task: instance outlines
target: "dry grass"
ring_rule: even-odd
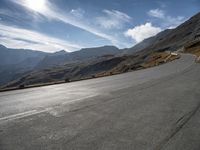
[[[197,56],[196,62],[199,63],[200,63],[200,42],[197,43],[189,47],[185,47],[185,48],[184,52],[187,53],[189,53]]]
[[[146,62],[140,65],[144,68],[147,68],[152,67],[165,63],[172,61],[176,59],[179,59],[180,57],[180,55],[178,54],[167,52],[158,52],[151,54]]]
[[[175,53],[165,52],[155,52],[157,53],[153,53],[149,56],[148,56],[147,60],[144,60],[144,63],[138,65],[134,65],[128,64],[123,65],[123,67],[116,67],[111,70],[106,72],[102,72],[95,75],[95,77],[102,77],[107,76],[114,75],[130,71],[143,69],[156,66],[161,64],[169,62],[174,60],[180,58],[180,56],[179,54],[175,55]]]
[[[190,43],[185,46],[184,48],[184,52],[186,53],[190,53],[196,55],[198,57],[200,57],[200,41],[194,41],[196,42],[191,42],[191,45]]]
[[[186,53],[190,53],[195,55],[199,57],[200,55],[200,47],[196,47],[198,48],[194,48],[185,50]]]

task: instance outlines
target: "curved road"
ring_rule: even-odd
[[[76,82],[28,89],[5,92],[0,93],[0,150],[45,150],[63,150],[134,150],[196,150],[200,150],[200,108],[200,65],[194,63],[194,56],[190,55],[182,55],[181,59],[156,67],[138,71],[107,77]]]

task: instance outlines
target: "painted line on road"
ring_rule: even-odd
[[[33,110],[25,112],[12,115],[11,115],[4,117],[0,118],[0,121],[5,120],[10,120],[21,117],[26,116],[32,114],[36,112],[36,110]]]
[[[37,109],[29,111],[28,111],[21,113],[16,114],[7,116],[0,118],[0,122],[9,121],[10,121],[23,118],[26,117],[38,114],[46,112],[50,112],[51,111],[55,108],[58,108],[56,107],[47,107],[49,108],[44,108],[44,110],[35,110]],[[75,102],[76,102],[86,99],[97,96],[98,95],[91,95],[86,97],[77,99],[76,100],[68,101],[61,103],[63,105],[60,105],[60,106],[68,104]]]
[[[11,115],[4,117],[0,118],[0,121],[9,121],[22,118],[25,117],[37,114],[48,111],[46,109],[44,110],[39,111],[37,110],[33,110],[25,112],[12,115]]]

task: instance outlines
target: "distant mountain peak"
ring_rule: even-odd
[[[68,52],[64,50],[61,50],[50,54],[49,56],[58,56],[68,54]]]
[[[57,52],[66,52],[64,53],[68,52],[64,50],[61,50]]]

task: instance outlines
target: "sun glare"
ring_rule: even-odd
[[[46,6],[46,0],[25,0],[25,5],[29,8],[37,12],[41,12],[45,10]]]

